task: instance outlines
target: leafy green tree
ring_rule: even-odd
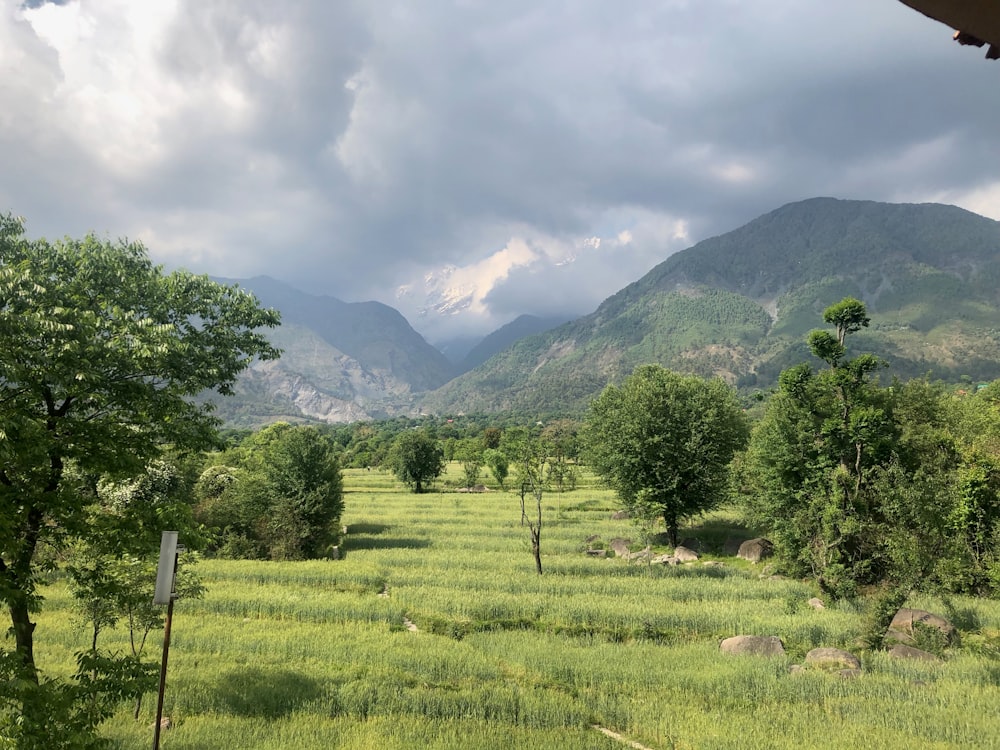
[[[168,443],[180,449],[201,449],[213,443],[217,422],[196,396],[208,390],[230,393],[239,373],[256,357],[271,359],[278,354],[258,329],[278,324],[277,312],[261,309],[252,295],[182,271],[166,274],[148,260],[144,248],[136,243],[104,241],[94,236],[52,243],[26,238],[20,221],[0,215],[0,498],[0,598],[10,615],[19,685],[39,685],[31,614],[42,605],[36,591],[42,564],[38,554],[42,545],[62,546],[87,534],[87,498],[67,476],[68,466],[85,476],[126,477],[140,472]],[[44,726],[46,719],[31,713],[49,709],[27,695],[22,700],[23,726]]]
[[[342,477],[334,438],[313,426],[293,426],[286,423],[276,423],[252,435],[237,449],[219,458],[224,463],[207,467],[195,486],[197,518],[215,533],[218,553],[230,557],[269,557],[273,559],[297,559],[322,557],[338,541],[343,502]]]
[[[509,462],[508,458],[504,452],[495,448],[489,448],[484,451],[483,460],[501,489],[505,489],[505,481],[509,472]]]
[[[444,454],[437,440],[423,429],[412,429],[404,432],[397,437],[389,453],[388,462],[397,477],[406,484],[413,487],[415,493],[422,493],[426,485],[441,475],[445,467]]]
[[[586,426],[586,453],[593,468],[618,494],[627,509],[640,516],[658,515],[664,519],[671,543],[676,544],[679,525],[683,519],[706,510],[724,499],[727,486],[728,466],[735,452],[745,446],[749,428],[733,390],[721,381],[679,375],[656,365],[643,365],[619,386],[611,385],[590,405]]]

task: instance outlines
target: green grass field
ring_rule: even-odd
[[[177,750],[232,748],[619,748],[629,746],[594,729],[596,724],[648,748],[1000,748],[1000,602],[956,598],[964,644],[939,664],[895,661],[880,653],[862,654],[865,672],[856,680],[814,671],[790,675],[787,668],[815,646],[852,647],[864,627],[861,612],[842,604],[816,612],[806,602],[817,593],[806,583],[761,577],[759,569],[723,555],[704,555],[725,565],[663,567],[585,556],[586,538],[640,537],[632,522],[611,520],[613,495],[592,485],[544,497],[543,576],[536,576],[527,527],[521,527],[518,495],[509,492],[409,494],[386,473],[346,471],[345,559],[296,563],[208,560],[199,565],[208,589],[204,599],[176,604],[165,710],[175,725],[162,736],[162,747]],[[87,646],[87,631],[71,617],[67,589],[57,582],[50,587],[36,633],[39,663],[50,673],[72,670],[73,652]],[[120,748],[151,747],[155,696],[147,695],[138,723],[127,706],[103,728]],[[789,655],[778,659],[723,656],[718,641],[735,634],[779,635]],[[718,518],[688,531],[721,541]],[[940,611],[942,603],[924,599],[910,604]],[[125,635],[111,631],[104,646]]]

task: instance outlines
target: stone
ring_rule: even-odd
[[[812,667],[829,671],[840,670],[860,670],[861,662],[857,656],[851,653],[837,648],[825,647],[811,649],[806,655],[805,663]]]
[[[677,565],[678,563],[677,559],[671,555],[662,554],[653,557],[650,563],[654,564]]]
[[[587,549],[586,554],[587,556],[603,558],[607,556],[607,550],[603,549]]]
[[[907,608],[901,608],[894,616],[884,637],[886,643],[898,642],[907,645],[916,645],[918,638],[917,630],[921,627],[931,628],[938,631],[943,637],[946,644],[951,644],[957,640],[958,634],[954,626],[943,617],[926,611]]]
[[[807,604],[812,608],[816,610],[822,610],[826,608],[822,601],[818,598],[815,597],[808,600]]]
[[[608,546],[619,556],[626,557],[630,554],[629,545],[631,544],[631,540],[620,538],[615,538],[610,541]]]
[[[930,661],[937,662],[942,661],[939,657],[929,652],[897,642],[888,652],[888,656],[898,659],[906,659]]]
[[[706,567],[710,567],[719,568],[724,567],[724,563],[720,561],[714,560],[703,561],[702,565]]]
[[[782,642],[777,636],[738,635],[724,640],[720,643],[720,652],[739,656],[744,654],[769,657],[781,656],[785,654]]]
[[[677,546],[674,551],[674,557],[681,562],[692,562],[699,559],[698,553],[684,546]]]
[[[752,563],[756,563],[769,557],[773,554],[773,543],[764,538],[756,538],[745,541],[739,547],[737,556]]]

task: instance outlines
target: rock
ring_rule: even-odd
[[[737,556],[752,563],[756,563],[773,555],[773,543],[764,538],[756,538],[743,542],[739,547]]]
[[[703,548],[702,543],[698,539],[691,537],[686,537],[680,541],[678,546],[697,552],[701,552]]]
[[[651,563],[655,564],[678,565],[678,559],[671,555],[662,554],[664,555],[659,555],[652,558]]]
[[[650,548],[647,547],[642,550],[632,553],[625,553],[625,558],[631,561],[644,561],[650,559],[652,554]]]
[[[918,638],[918,628],[923,627],[938,631],[943,637],[946,644],[950,644],[957,640],[958,635],[954,626],[943,617],[926,611],[906,608],[901,608],[893,618],[884,637],[886,643],[898,642],[907,645],[916,645]]]
[[[681,562],[692,562],[699,559],[699,555],[689,548],[682,546],[677,546],[674,551],[674,557]]]
[[[888,652],[888,656],[899,659],[909,659],[940,662],[940,658],[929,652],[897,642]]]
[[[611,517],[612,520],[626,520],[631,517],[629,512],[625,510],[621,510],[623,511],[618,511],[612,514]]]
[[[815,648],[808,652],[805,658],[805,663],[812,667],[829,671],[860,670],[861,662],[859,658],[851,653],[840,649],[827,647]]]
[[[607,556],[607,550],[603,549],[586,549],[586,555],[589,556],[603,558]]]
[[[613,550],[617,556],[628,557],[630,553],[629,546],[631,544],[631,540],[620,538],[614,538],[609,543],[609,548]]]
[[[785,654],[782,642],[777,636],[765,636],[741,635],[725,639],[720,644],[720,651],[727,654],[740,655],[745,654],[769,657],[781,656]]]
[[[702,565],[706,567],[712,567],[719,568],[724,567],[724,563],[720,561],[714,560],[703,561]]]
[[[821,610],[825,609],[825,605],[823,603],[819,598],[815,597],[808,600],[808,605],[812,608],[816,610]]]

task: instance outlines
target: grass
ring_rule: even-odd
[[[502,492],[409,494],[386,473],[346,471],[345,559],[294,563],[210,560],[199,565],[208,588],[203,600],[177,602],[165,707],[175,726],[162,736],[162,747],[177,750],[204,748],[623,748],[591,727],[602,725],[650,748],[1000,748],[1000,602],[955,598],[949,602],[966,644],[939,664],[895,661],[880,653],[863,653],[864,675],[852,681],[819,672],[788,673],[813,646],[853,647],[864,625],[857,607],[832,605],[819,612],[805,604],[816,592],[807,583],[761,577],[759,569],[720,553],[731,518],[717,513],[684,533],[701,538],[723,566],[656,567],[585,555],[588,536],[640,538],[630,521],[611,520],[615,500],[586,477],[576,492],[544,495],[543,575],[537,577],[516,494]],[[86,631],[68,616],[69,598],[63,583],[48,588],[36,635],[41,665],[52,674],[71,670],[74,652],[86,645]],[[155,698],[148,695],[139,723],[126,707],[103,728],[119,749],[149,746]],[[737,634],[780,635],[788,653],[781,659],[725,657],[717,650],[720,639]],[[124,649],[123,633],[109,631],[104,647]],[[910,604],[943,612],[944,603],[920,598]]]

